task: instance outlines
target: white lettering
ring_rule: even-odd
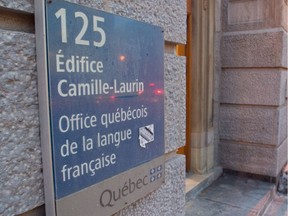
[[[102,61],[92,60],[90,60],[89,56],[76,56],[72,55],[67,57],[63,54],[61,49],[60,48],[58,52],[56,55],[56,71],[59,72],[78,73],[86,73],[90,72],[95,73],[103,73],[104,65]]]
[[[97,170],[116,164],[116,154],[105,155],[103,152],[100,156],[88,162],[81,163],[80,165],[76,165],[71,167],[67,167],[67,164],[63,165],[61,170],[62,176],[62,181],[64,182],[73,178],[76,178],[82,175],[90,174],[88,175],[93,176],[94,176]]]
[[[59,120],[58,124],[60,132],[65,133],[69,131],[75,131],[83,129],[92,128],[97,126],[97,117],[94,115],[89,116],[89,115],[84,116],[82,113],[77,113],[79,114],[73,114],[70,116],[68,116],[64,115],[59,118]]]

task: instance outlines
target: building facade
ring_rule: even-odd
[[[215,178],[221,174],[222,168],[271,177],[276,179],[287,160],[287,35],[288,27],[287,15],[288,2],[283,0],[181,0],[176,2],[172,0],[143,1],[137,0],[69,0],[71,2],[98,9],[159,26],[163,28],[165,44],[164,55],[165,115],[165,183],[157,190],[120,211],[114,215],[185,215],[185,182],[189,173],[200,175],[213,174]],[[37,84],[36,40],[34,18],[34,0],[11,1],[0,0],[0,96],[0,165],[1,169],[0,180],[0,215],[45,215],[45,203],[40,136],[39,103]]]

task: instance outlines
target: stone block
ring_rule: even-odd
[[[162,215],[185,216],[185,210],[184,208],[185,204],[185,178],[186,174],[185,169],[185,157],[182,155],[177,155],[166,161],[165,168],[165,183],[157,190],[153,192],[146,197],[136,202],[124,209],[114,215],[115,216],[119,216],[124,215],[128,216],[143,215]]]
[[[256,143],[268,145],[278,145],[278,136],[279,124],[278,126],[279,118],[279,109],[274,107],[244,106],[236,106],[222,105],[220,109],[220,125],[219,127],[220,139],[225,140],[230,140],[242,142],[252,143]]]
[[[215,0],[215,32],[217,33],[222,32],[221,19],[222,9],[221,5],[222,7],[222,0]]]
[[[185,105],[186,97],[186,82],[185,57],[178,57],[174,55],[165,54],[165,59],[164,63],[165,71],[165,108],[165,152],[169,152],[177,149],[184,145],[185,145],[186,114],[186,103]]]
[[[287,72],[288,64],[288,33],[286,32],[284,32],[284,36],[282,46],[282,64],[286,69]],[[288,21],[287,19],[287,23],[288,25]],[[287,30],[288,32],[288,29]]]
[[[174,0],[165,0],[167,1],[157,0],[153,1],[147,0],[138,0],[134,1],[126,0],[102,0],[98,1],[92,0],[69,0],[72,2],[78,3],[90,7],[100,9],[126,17],[133,19],[162,27],[164,30],[164,36],[165,40],[170,41],[182,43],[186,43],[186,0],[177,1],[176,5]]]
[[[224,32],[233,31],[253,30],[262,29],[274,28],[279,27],[286,27],[287,23],[285,19],[287,15],[285,14],[287,9],[287,1],[283,0],[247,0],[243,1],[235,0],[224,0],[222,6],[222,27]]]
[[[287,149],[287,140],[277,147],[269,146],[258,145],[246,143],[241,143],[226,141],[221,140],[219,144],[219,149],[220,165],[224,168],[230,169],[242,172],[246,172],[256,174],[268,176],[277,177],[282,167],[286,161]]]
[[[288,75],[287,71],[288,73],[287,68],[285,71],[285,68],[281,74],[282,75],[281,80],[281,86],[280,95],[280,99],[284,100],[283,103],[279,103],[281,104],[285,104],[286,101],[287,103],[288,93]]]
[[[278,143],[282,143],[286,138],[287,140],[287,119],[288,121],[287,115],[287,111],[288,109],[287,104],[279,108],[279,123],[278,121],[279,128]]]
[[[286,0],[277,0],[278,6],[281,8],[277,11],[281,11],[280,15],[281,14],[280,20],[281,18],[281,25],[287,32],[288,30],[288,21],[287,23],[288,17],[288,1]]]
[[[270,67],[282,67],[287,68],[287,61],[284,56],[287,56],[284,51],[285,47],[284,48],[287,33],[280,29],[271,29],[263,31],[245,32],[228,33],[223,35],[221,43],[222,57],[222,68],[233,68]]]
[[[221,76],[220,97],[220,103],[239,104],[262,105],[266,105],[277,106],[285,104],[285,100],[286,82],[287,72],[283,70],[279,69],[227,69],[223,71]]]
[[[19,214],[34,208],[44,203],[42,167],[40,142],[39,131],[39,120],[37,90],[37,74],[35,68],[35,40],[34,35],[23,33],[6,31],[0,30],[1,43],[0,44],[0,52],[2,57],[0,61],[1,68],[0,73],[0,126],[1,130],[0,143],[0,168],[2,172],[0,174],[0,183],[1,187],[0,194],[0,215],[12,215]]]
[[[0,6],[3,7],[16,10],[19,10],[32,13],[34,12],[34,0],[24,0],[18,1],[4,0],[0,0]]]
[[[213,99],[219,102],[220,98],[221,77],[222,73],[221,56],[221,45],[220,47],[222,37],[221,33],[216,33],[215,35],[214,54],[214,71],[213,75],[214,81],[214,86],[213,90],[214,92]]]
[[[4,71],[8,71],[29,70],[36,70],[36,64],[35,51],[36,47],[35,42],[35,35],[26,33],[22,33],[13,31],[6,31],[0,29],[0,36],[1,40],[0,47],[0,53],[1,57],[0,62],[1,67],[0,68],[0,73]]]

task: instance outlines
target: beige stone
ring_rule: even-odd
[[[280,11],[280,22],[282,27],[287,31],[288,31],[288,20],[287,22],[288,18],[288,1],[286,0],[277,0],[277,7],[278,5],[277,11]]]
[[[287,140],[280,145],[276,148],[269,146],[258,145],[246,143],[239,143],[231,141],[221,141],[219,145],[220,161],[220,165],[224,168],[230,169],[238,171],[245,172],[262,175],[277,177],[277,176],[287,159],[285,155],[287,155]]]
[[[185,65],[186,62],[184,57],[178,57],[174,55],[169,54],[165,54],[165,60],[164,64],[165,70],[165,80],[164,84],[165,90],[165,100],[164,104],[165,110],[165,151],[166,153],[177,149],[185,145],[186,141],[185,139],[186,125],[186,108],[185,104],[186,98],[186,88]]]
[[[282,143],[287,137],[287,122],[288,120],[287,115],[287,111],[288,109],[287,104],[279,108],[279,118],[278,123],[279,127],[278,132],[279,133],[278,136],[278,143]]]
[[[287,31],[287,2],[284,0],[247,0],[243,1],[235,0],[224,0],[222,6],[222,13],[223,11],[222,20],[222,27],[225,32],[232,31],[239,31],[252,30],[284,27]]]
[[[276,146],[281,143],[278,143],[279,115],[279,109],[273,107],[243,106],[236,106],[222,105],[220,112],[220,139],[225,140],[231,140],[240,142],[251,143],[258,143],[266,145],[272,145]]]
[[[279,28],[280,29],[271,29],[263,31],[246,32],[242,33],[241,32],[235,33],[228,33],[223,35],[221,44],[222,54],[221,58],[222,60],[222,68],[231,68],[264,67],[282,67],[287,68],[287,62],[283,56],[284,55],[288,56],[283,51],[287,34],[283,30]]]
[[[3,7],[12,9],[17,10],[19,10],[32,13],[34,12],[34,0],[24,0],[18,1],[4,0],[0,0],[0,6]]]
[[[285,104],[286,100],[286,94],[285,96],[286,86],[286,82],[287,72],[282,69],[272,69],[260,68],[254,69],[248,68],[250,69],[227,69],[223,70],[221,75],[220,98],[221,103],[237,104],[258,105],[277,106]]]

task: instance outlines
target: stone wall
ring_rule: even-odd
[[[0,64],[0,141],[0,167],[2,171],[0,175],[0,215],[12,215],[26,213],[22,215],[43,215],[44,192],[39,131],[39,124],[37,90],[37,79],[34,25],[31,21],[34,11],[34,0],[13,1],[7,0],[0,0],[0,51],[1,55]],[[160,189],[124,209],[115,215],[184,215],[185,195],[184,181],[185,177],[185,158],[175,154],[177,149],[185,144],[185,58],[176,56],[171,49],[177,43],[186,43],[186,0],[181,0],[176,3],[172,0],[158,1],[140,0],[99,0],[70,0],[72,2],[103,10],[163,27],[165,34],[165,41],[170,44],[165,51],[165,146],[166,159],[165,182]],[[8,21],[12,25],[7,25]]]
[[[222,3],[222,24],[221,59],[222,71],[221,75],[220,94],[219,134],[220,138],[219,155],[221,164],[224,168],[251,173],[276,177],[287,160],[287,38],[287,7],[288,9],[287,1],[281,0],[224,0]]]

